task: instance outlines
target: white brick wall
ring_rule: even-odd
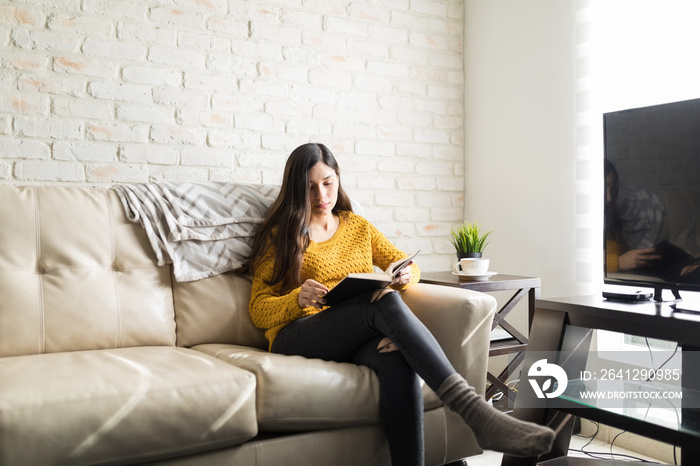
[[[0,184],[63,183],[106,185],[114,183],[166,180],[229,180],[278,183],[286,156],[295,146],[312,140],[327,144],[340,161],[345,189],[364,206],[364,214],[404,250],[423,249],[421,264],[425,270],[447,269],[453,258],[448,236],[450,227],[463,219],[463,0],[209,0],[205,2],[193,0],[20,0],[0,2]]]

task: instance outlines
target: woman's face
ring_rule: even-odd
[[[312,215],[319,216],[331,214],[338,197],[338,187],[339,181],[335,171],[331,168],[322,162],[319,162],[310,169],[308,174],[309,178],[309,200]]]

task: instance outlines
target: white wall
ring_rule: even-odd
[[[465,216],[497,230],[492,244],[486,249],[495,271],[542,277],[542,297],[552,297],[599,292],[602,285],[602,246],[603,170],[602,112],[700,97],[700,67],[696,58],[700,53],[700,4],[693,0],[465,0]],[[616,430],[612,435],[600,434],[595,438],[671,461],[673,448],[628,433],[618,439]],[[488,363],[496,374],[502,367],[492,358]],[[525,318],[521,311],[519,325],[524,328]]]
[[[364,205],[366,216],[405,250],[423,249],[421,264],[425,270],[448,268],[454,258],[447,236],[451,226],[463,221],[463,6],[461,0],[206,0],[20,0],[0,2],[0,184],[54,183],[97,184],[167,180],[229,180],[278,183],[286,156],[295,146],[312,140],[326,143],[339,158],[347,191]]]
[[[485,249],[494,270],[501,273],[542,277],[542,297],[562,296],[576,294],[576,196],[575,106],[575,0],[465,0],[465,151],[465,217],[495,231],[492,243]]]
[[[599,292],[602,285],[602,219],[603,197],[602,172],[602,112],[700,97],[700,67],[694,58],[700,53],[699,3],[694,0],[490,0],[465,0],[465,216],[496,230],[493,243],[486,249],[494,271],[542,277],[542,296],[550,297]]]

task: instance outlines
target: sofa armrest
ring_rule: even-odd
[[[492,321],[496,308],[496,301],[494,297],[484,293],[453,287],[418,283],[402,292],[402,298],[409,307],[434,335],[453,366],[460,373],[483,395],[485,389],[487,365]]]
[[[488,294],[460,288],[418,283],[402,292],[402,297],[408,306],[435,336],[454,368],[483,396],[485,390],[491,327],[496,308],[496,299]],[[480,453],[481,451],[471,431],[457,414],[448,411],[445,415],[446,426],[445,453],[444,463]]]

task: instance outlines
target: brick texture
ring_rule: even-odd
[[[313,140],[327,144],[339,159],[345,189],[364,206],[364,214],[404,250],[423,249],[420,264],[426,270],[447,269],[453,257],[448,237],[450,227],[462,221],[464,183],[463,84],[463,0],[247,0],[171,0],[0,1],[0,184],[64,183],[107,186],[114,183],[168,180],[230,180],[279,183],[286,155],[297,145]]]

